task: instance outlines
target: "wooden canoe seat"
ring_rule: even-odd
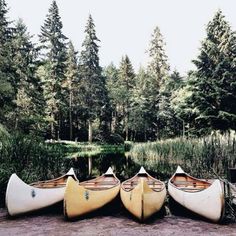
[[[36,185],[30,185],[37,188],[54,188],[59,187],[57,188],[61,187],[65,187],[66,184],[64,183],[59,183],[55,184],[51,183],[52,184],[36,184],[38,185],[34,184]]]
[[[119,182],[117,181],[105,181],[103,182],[89,182],[81,183],[80,185],[84,186],[89,185],[91,186],[96,185],[115,185]]]
[[[178,188],[180,189],[187,192],[189,191],[190,192],[196,192],[204,190],[206,188]]]
[[[150,185],[163,185],[163,183],[152,181],[147,181],[147,184]],[[130,185],[137,184],[140,182],[138,181],[129,181],[131,182],[126,182],[122,184],[124,185]]]
[[[207,186],[207,188],[210,184],[202,182],[194,181],[173,181],[172,183],[176,185],[183,185],[190,186],[188,185],[195,186],[195,185],[198,186]]]

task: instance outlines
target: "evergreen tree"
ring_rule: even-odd
[[[44,87],[45,97],[47,104],[47,110],[46,110],[51,127],[51,137],[56,139],[56,133],[55,126],[57,123],[57,139],[60,135],[60,128],[64,113],[63,111],[65,107],[65,100],[63,97],[63,90],[62,85],[65,79],[65,72],[66,50],[66,45],[65,40],[67,39],[62,32],[63,26],[59,14],[59,10],[55,0],[53,1],[49,9],[49,12],[46,17],[44,24],[41,28],[41,33],[39,37],[41,44],[41,48],[43,49],[44,57],[45,71],[47,71],[47,75],[44,79]]]
[[[202,133],[215,129],[226,130],[230,128],[235,129],[236,119],[236,83],[235,79],[236,75],[236,66],[235,62],[236,42],[235,32],[232,31],[228,23],[224,18],[220,9],[215,15],[212,21],[209,22],[207,26],[207,37],[202,43],[201,50],[197,60],[193,61],[197,68],[197,69],[194,73],[193,79],[190,80],[189,84],[191,85],[192,95],[188,102],[195,112],[194,127]]]
[[[148,66],[148,71],[150,82],[150,102],[152,106],[153,115],[152,113],[153,126],[155,127],[156,133],[156,138],[160,138],[160,131],[159,133],[160,125],[160,121],[158,111],[159,113],[159,105],[160,95],[159,97],[161,83],[165,83],[164,82],[168,75],[169,70],[169,66],[167,61],[167,57],[165,53],[165,48],[164,50],[165,45],[162,34],[161,35],[160,28],[156,27],[153,34],[150,42],[150,46],[148,52],[150,60]]]
[[[65,73],[66,78],[65,82],[63,85],[63,87],[68,90],[66,90],[67,94],[66,99],[68,104],[69,126],[69,136],[71,141],[73,137],[73,112],[75,112],[76,100],[76,95],[78,87],[78,69],[77,54],[71,41],[70,40],[68,47],[67,53],[66,68],[66,75]]]
[[[0,122],[4,123],[4,124],[8,123],[9,126],[13,125],[12,120],[12,111],[14,108],[13,100],[15,99],[16,94],[16,90],[15,85],[16,83],[14,79],[14,71],[12,67],[12,36],[13,28],[9,27],[11,22],[8,21],[7,15],[8,11],[7,6],[5,0],[0,0],[0,85],[1,83],[0,90]]]
[[[13,60],[13,65],[15,73],[15,78],[17,82],[16,89],[17,90],[16,95],[15,106],[16,104],[15,113],[15,128],[21,128],[26,132],[33,128],[38,129],[40,125],[40,119],[42,123],[42,119],[44,107],[41,83],[35,74],[37,67],[37,51],[31,41],[31,37],[27,31],[26,26],[21,19],[16,23],[15,30],[13,36],[14,53]]]
[[[130,127],[132,127],[133,135],[133,140],[147,141],[148,138],[152,132],[151,131],[152,122],[151,118],[152,116],[152,112],[150,104],[150,89],[149,91],[150,86],[149,81],[150,83],[149,76],[147,73],[144,68],[140,68],[135,78],[135,84],[132,95],[131,102],[130,123]]]
[[[182,119],[177,116],[177,115],[171,106],[171,100],[173,96],[173,93],[178,90],[183,86],[183,80],[179,73],[175,69],[174,72],[168,77],[165,80],[161,85],[160,87],[159,112],[158,111],[159,117],[159,126],[162,138],[172,137],[176,136],[179,132],[180,128],[178,127],[184,128],[182,123]]]
[[[122,57],[119,69],[117,85],[118,87],[117,95],[118,95],[119,106],[118,108],[120,111],[122,115],[123,126],[125,134],[125,139],[128,140],[129,138],[129,125],[130,105],[133,90],[135,83],[135,74],[130,60],[128,56],[126,55]]]
[[[93,138],[92,129],[92,124],[95,119],[100,117],[102,113],[102,109],[106,109],[107,103],[107,92],[105,84],[105,79],[101,73],[101,68],[99,64],[99,54],[98,56],[99,46],[96,44],[100,41],[96,35],[95,27],[91,14],[89,16],[85,30],[85,39],[82,45],[82,49],[79,61],[79,84],[78,93],[79,103],[83,109],[83,117],[87,120],[89,129],[88,130],[88,139],[91,143]]]
[[[110,128],[111,132],[113,133],[117,132],[118,120],[118,113],[117,111],[119,102],[118,93],[119,88],[118,77],[118,70],[113,63],[112,63],[105,68],[104,67],[103,74],[106,79],[106,86],[108,93],[108,98],[110,102],[111,109],[111,113]]]

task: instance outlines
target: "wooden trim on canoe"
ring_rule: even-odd
[[[58,188],[65,187],[66,185],[67,180],[70,175],[75,181],[79,181],[74,173],[74,171],[72,167],[67,173],[57,178],[49,180],[34,182],[28,185],[35,187],[36,188],[44,189],[42,188]]]
[[[213,184],[205,180],[201,180],[190,175],[184,172],[178,173],[175,172],[173,176],[170,178],[169,182],[173,187],[188,193],[194,193],[198,192],[203,191],[208,188]]]
[[[139,181],[140,178],[145,179],[150,189],[151,189],[156,192],[161,192],[165,187],[165,183],[157,179],[156,179],[146,172],[143,167],[141,167],[141,169],[142,171],[137,173],[136,175],[129,179],[125,181],[121,184],[121,188],[125,191],[128,192],[132,190],[138,185]],[[145,173],[143,172],[145,171]]]
[[[81,182],[78,184],[89,190],[96,191],[97,191],[114,188],[119,185],[120,185],[120,181],[112,171],[111,173],[111,168],[108,168],[109,172],[107,172],[104,174],[96,178],[89,180]]]

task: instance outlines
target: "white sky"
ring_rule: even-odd
[[[194,67],[190,60],[197,58],[200,42],[205,36],[205,30],[207,22],[213,18],[215,12],[220,8],[231,25],[233,30],[236,30],[236,0],[57,0],[60,15],[64,26],[63,33],[72,40],[77,50],[80,51],[82,42],[84,38],[84,33],[85,25],[90,12],[95,22],[97,35],[101,41],[100,46],[100,63],[103,67],[113,61],[115,65],[119,65],[122,55],[126,54],[129,56],[134,67],[137,70],[141,64],[145,66],[147,61],[147,54],[144,52],[147,50],[151,36],[155,26],[159,26],[166,43],[166,50],[171,68],[175,68],[183,74]],[[40,27],[44,21],[52,0],[6,0],[7,4],[10,9],[9,16],[11,20],[22,18],[26,24],[31,34],[38,35],[40,31]]]

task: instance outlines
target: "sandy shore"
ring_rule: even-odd
[[[103,216],[99,215],[71,222],[65,221],[62,214],[59,212],[41,212],[31,215],[18,217],[13,219],[9,218],[5,209],[0,209],[0,236],[11,235],[58,235],[56,236],[65,235],[79,235],[83,236],[90,235],[117,235],[122,236],[129,235],[133,235],[137,236],[141,235],[171,235],[169,236],[184,235],[192,236],[199,235],[236,235],[236,224],[232,223],[228,224],[215,224],[204,221],[200,219],[183,217],[184,216],[174,216],[174,215],[162,217],[154,217],[152,220],[145,224],[141,224],[130,217],[130,215],[126,212],[121,211],[111,216]]]

